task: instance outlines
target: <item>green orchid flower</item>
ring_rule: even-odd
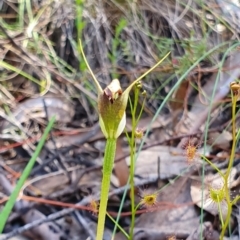
[[[123,131],[125,127],[126,123],[126,108],[129,94],[133,86],[149,73],[161,63],[170,53],[170,52],[162,59],[150,69],[140,77],[131,84],[128,87],[125,91],[122,91],[119,80],[115,79],[103,90],[94,75],[88,63],[85,55],[83,51],[81,40],[80,41],[80,50],[83,56],[83,58],[92,76],[98,92],[98,101],[99,123],[102,131],[107,140],[105,150],[103,168],[103,174],[101,187],[100,200],[100,204],[96,239],[101,240],[103,239],[105,220],[108,199],[108,195],[110,187],[110,179],[112,172],[114,162],[116,147],[116,143],[117,139]]]
[[[101,129],[105,137],[112,139],[117,139],[124,129],[126,124],[126,116],[125,112],[130,91],[131,91],[132,87],[144,77],[161,63],[170,53],[169,53],[155,65],[143,75],[137,79],[123,92],[122,91],[119,80],[115,79],[103,90],[94,75],[88,63],[83,50],[82,45],[80,40],[80,48],[82,52],[84,60],[92,76],[98,92],[98,101],[99,121]]]

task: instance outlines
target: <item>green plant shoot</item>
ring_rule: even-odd
[[[110,187],[110,179],[112,172],[114,162],[116,147],[116,143],[117,139],[123,131],[125,127],[126,123],[126,114],[125,112],[130,91],[134,85],[149,73],[161,63],[170,53],[170,52],[149,70],[137,79],[123,92],[120,85],[119,81],[115,79],[103,90],[94,75],[88,63],[83,50],[82,44],[80,38],[79,40],[80,50],[83,56],[83,58],[92,76],[98,92],[98,101],[99,121],[101,129],[103,133],[107,140],[105,150],[103,166],[103,174],[101,187],[99,215],[97,229],[97,240],[102,240],[103,238],[105,222],[106,213],[108,200],[108,195]]]

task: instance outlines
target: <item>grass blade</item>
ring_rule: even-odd
[[[29,175],[34,165],[37,158],[41,151],[47,137],[49,133],[52,128],[55,121],[55,117],[52,117],[45,130],[41,139],[38,144],[36,149],[33,155],[29,161],[23,172],[12,193],[2,211],[0,214],[0,220],[1,218],[0,225],[0,232],[1,234],[3,230],[7,220],[13,208],[20,191],[22,187]]]

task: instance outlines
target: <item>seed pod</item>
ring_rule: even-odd
[[[239,83],[233,82],[230,84],[230,88],[232,91],[234,96],[235,96],[239,95],[240,85]]]

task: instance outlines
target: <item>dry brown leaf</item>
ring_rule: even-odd
[[[172,110],[175,111],[179,110],[184,108],[184,102],[187,95],[188,88],[189,84],[189,81],[183,81],[178,88],[174,93],[172,97],[172,100],[169,104]]]
[[[190,183],[187,178],[181,177],[171,185],[167,186],[159,195],[159,208],[161,208],[161,202],[169,203],[169,206],[166,205],[166,207],[163,211],[162,209],[158,211],[157,209],[152,212],[143,213],[139,218],[136,224],[136,229],[135,234],[142,231],[151,236],[152,234],[156,236],[157,231],[159,235],[163,234],[166,236],[171,234],[188,236],[192,231],[192,229],[196,229],[199,223],[199,217],[195,210],[193,205],[191,205],[191,197],[189,191],[190,187]],[[178,205],[178,207],[170,208],[174,204]]]
[[[156,146],[140,152],[140,153],[137,159],[136,164],[135,174],[143,178],[155,178],[159,177],[161,179],[167,179],[181,174],[183,170],[189,167],[187,163],[186,158],[184,155],[184,150],[182,149],[166,146]],[[130,165],[130,159],[129,156],[126,160],[128,165]]]

